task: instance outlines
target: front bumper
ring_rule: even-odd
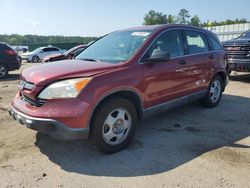
[[[24,61],[31,61],[32,58],[29,56],[21,56],[21,59]]]
[[[248,60],[242,59],[244,60],[240,59],[230,59],[228,60],[228,64],[229,70],[231,70],[241,72],[250,72],[250,60],[246,59]]]
[[[20,112],[13,107],[11,106],[9,109],[9,114],[16,120],[21,124],[26,126],[26,127],[49,135],[54,138],[62,140],[72,140],[88,138],[89,130],[88,128],[70,128],[58,121],[51,119],[41,118],[37,118],[29,116]]]

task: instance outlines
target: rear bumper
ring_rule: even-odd
[[[9,114],[16,120],[21,124],[26,126],[26,127],[49,135],[54,138],[62,140],[72,140],[88,138],[89,130],[88,128],[70,128],[58,121],[51,119],[41,118],[37,118],[29,116],[20,112],[13,107],[11,106],[9,109]]]
[[[249,59],[244,60],[246,59],[241,60],[243,59],[229,59],[228,62],[229,70],[231,70],[241,72],[250,72],[250,59],[248,60]]]

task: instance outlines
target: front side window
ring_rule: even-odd
[[[172,31],[167,31],[159,36],[154,42],[146,54],[146,57],[144,58],[149,58],[152,56],[153,56],[158,53],[168,53],[170,58],[172,58],[184,55],[183,45],[182,44],[182,39],[179,31],[177,30],[170,30]]]
[[[49,52],[51,50],[49,48],[45,48],[41,51],[45,52]]]
[[[137,50],[141,47],[144,42],[148,37],[150,35],[151,31],[145,30],[140,31],[136,30],[132,31],[119,31],[111,33],[107,35],[95,42],[87,48],[76,57],[76,59],[80,59],[84,60],[88,59],[97,60],[113,63],[117,63],[126,61],[127,60],[134,55]]]
[[[188,54],[194,54],[208,52],[209,50],[207,42],[203,34],[199,32],[190,30],[186,30],[188,31],[185,31],[186,41],[187,42]]]

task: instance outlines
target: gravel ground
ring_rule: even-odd
[[[198,102],[192,103],[166,112],[140,122],[134,140],[128,148],[116,154],[110,155],[101,154],[93,149],[86,140],[69,142],[58,141],[24,127],[10,118],[6,110],[17,91],[17,85],[20,71],[13,71],[9,77],[0,81],[0,187],[128,187],[250,187],[250,109],[250,74],[241,74],[233,75],[218,107],[211,109],[202,108]],[[37,64],[25,63],[21,69]]]

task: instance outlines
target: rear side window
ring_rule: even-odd
[[[165,52],[169,53],[170,57],[171,58],[172,58],[184,55],[184,51],[183,48],[181,35],[179,31],[177,30],[170,30],[172,31],[167,31],[159,36],[154,42],[150,49],[149,50],[146,55],[147,57],[151,57],[153,55],[157,53],[165,53]]]
[[[222,46],[221,45],[218,41],[211,37],[209,37],[209,38],[211,45],[210,45],[213,51],[214,50],[222,50]]]
[[[187,47],[188,54],[194,54],[207,52],[209,51],[208,44],[206,40],[206,39],[202,33],[195,31],[189,30],[185,31],[185,32]]]

